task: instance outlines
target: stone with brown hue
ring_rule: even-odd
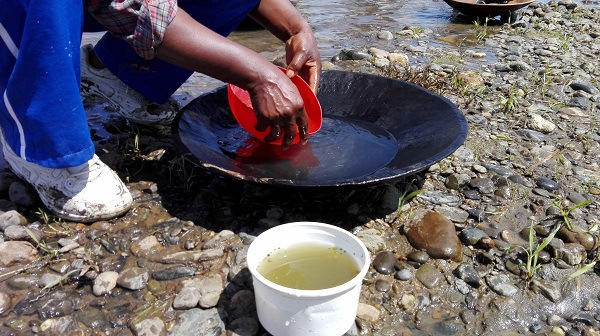
[[[405,230],[409,242],[417,249],[426,251],[430,257],[437,259],[450,259],[458,262],[462,260],[462,246],[455,230],[454,224],[444,216],[438,213],[431,211],[425,211],[416,214],[410,222],[406,225]]]

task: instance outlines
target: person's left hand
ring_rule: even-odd
[[[289,38],[286,42],[286,63],[288,64],[286,73],[289,78],[299,75],[308,83],[314,93],[317,94],[318,88],[320,81],[320,75],[322,66],[319,51],[313,33],[310,31],[301,31]]]

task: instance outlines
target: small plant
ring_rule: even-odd
[[[582,202],[576,204],[569,208],[565,208],[560,205],[560,199],[554,201],[553,204],[558,208],[560,212],[560,214],[556,216],[561,218],[568,229],[572,230],[572,225],[570,221],[569,217],[572,211],[578,208],[583,207],[589,204],[591,200],[586,200]]]
[[[539,262],[538,264],[539,253],[544,250],[554,237],[561,227],[561,225],[557,225],[557,226],[547,237],[543,239],[541,243],[537,244],[535,239],[534,222],[530,225],[529,236],[529,245],[527,250],[525,251],[527,255],[526,271],[527,281],[531,280],[534,276],[536,271],[540,266]]]
[[[425,191],[422,189],[418,189],[411,192],[409,192],[411,188],[409,187],[414,184],[415,180],[412,180],[410,184],[402,194],[399,199],[398,210],[398,214],[402,214],[402,208],[416,196]]]
[[[36,248],[37,248],[46,255],[50,255],[52,257],[57,257],[59,253],[58,249],[52,247],[48,245],[45,241],[41,241],[37,238],[33,232],[26,227],[24,227],[26,231],[28,234],[36,244]]]
[[[486,17],[484,22],[483,25],[478,21],[474,21],[473,24],[475,28],[476,32],[476,38],[480,43],[487,35],[488,23],[490,19],[489,17]]]
[[[524,93],[517,85],[513,84],[508,91],[508,93],[506,96],[502,96],[498,104],[502,108],[505,113],[509,114],[515,111],[520,105],[520,100],[524,95]]]

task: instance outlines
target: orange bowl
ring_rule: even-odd
[[[255,129],[257,123],[257,119],[253,109],[250,97],[247,91],[232,84],[228,84],[227,87],[229,105],[234,117],[239,124],[243,128],[252,135],[262,141],[270,133],[270,127],[261,132]],[[309,86],[300,76],[296,75],[291,79],[298,89],[303,99],[308,119],[308,136],[312,135],[321,128],[322,120],[322,110],[319,102],[316,96]],[[301,140],[298,134],[291,143],[297,143]],[[281,144],[282,138],[268,143],[277,144]],[[279,67],[281,71],[286,72],[286,69]]]

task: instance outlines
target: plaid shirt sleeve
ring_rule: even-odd
[[[175,17],[177,9],[177,0],[86,0],[86,7],[87,11],[112,34],[129,42],[140,57],[149,60],[155,58],[157,47],[162,41],[167,27]]]

